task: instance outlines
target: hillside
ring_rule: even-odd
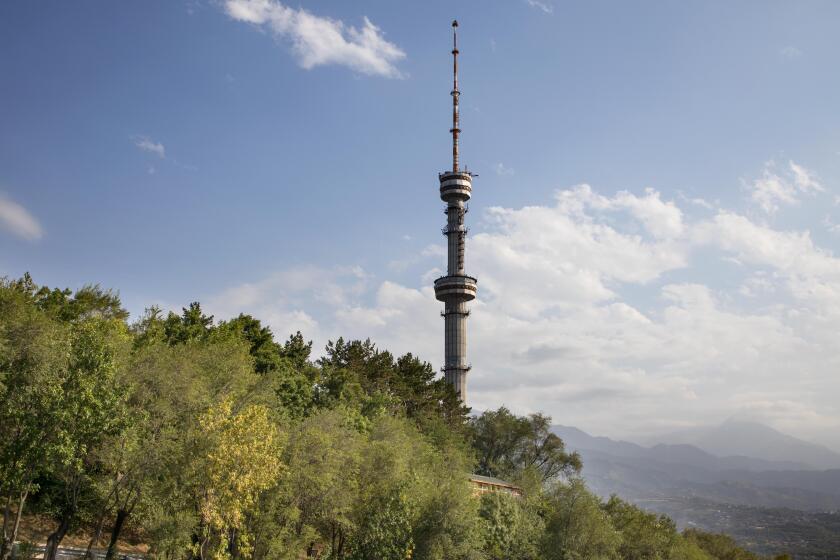
[[[589,486],[600,496],[619,495],[643,507],[669,515],[683,528],[695,527],[732,534],[744,545],[763,553],[798,552],[797,559],[840,558],[840,554],[824,556],[825,550],[840,551],[840,543],[835,541],[840,517],[840,469],[815,470],[809,465],[742,456],[717,456],[690,444],[658,444],[650,447],[593,436],[573,427],[554,426],[552,430],[564,440],[568,448],[580,452],[584,465],[583,475]]]

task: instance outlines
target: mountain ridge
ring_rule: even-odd
[[[646,447],[633,443],[592,436],[576,428],[565,426],[553,426],[553,431],[565,441],[567,449],[580,452],[584,463],[583,475],[596,493],[605,496],[615,493],[633,501],[694,497],[718,502],[757,507],[780,507],[808,511],[827,511],[840,510],[840,469],[817,470],[811,466],[789,461],[771,461],[740,456],[719,457],[688,444],[662,444]]]
[[[719,457],[742,456],[769,461],[796,462],[805,464],[819,470],[840,468],[840,454],[825,446],[800,439],[781,432],[769,426],[756,422],[731,418],[721,424],[684,429],[649,438],[646,443],[671,445],[682,444],[691,445]]]

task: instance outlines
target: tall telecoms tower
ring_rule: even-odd
[[[466,275],[464,264],[465,242],[467,231],[465,224],[465,215],[468,209],[466,204],[471,195],[472,174],[459,168],[459,95],[457,72],[457,57],[459,53],[457,46],[457,21],[453,21],[453,88],[451,93],[453,104],[452,147],[452,170],[439,174],[440,188],[440,197],[447,205],[444,211],[448,221],[442,232],[447,238],[448,252],[447,275],[437,279],[434,284],[436,298],[445,304],[443,315],[445,322],[445,360],[443,369],[446,381],[453,386],[463,402],[467,400],[466,377],[470,367],[466,358],[466,321],[469,314],[467,303],[475,298],[477,287],[477,278]]]

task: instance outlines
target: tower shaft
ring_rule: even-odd
[[[453,31],[453,87],[451,94],[453,101],[452,150],[452,170],[439,175],[441,199],[446,203],[447,222],[442,231],[447,238],[447,275],[437,279],[434,285],[437,300],[444,302],[444,364],[443,368],[445,380],[454,387],[462,402],[467,400],[466,377],[470,367],[466,357],[467,341],[467,318],[469,314],[467,303],[475,298],[478,281],[465,273],[465,241],[467,232],[465,217],[472,188],[472,174],[459,170],[459,96],[457,67],[457,34]],[[453,30],[458,27],[457,22],[453,22]]]

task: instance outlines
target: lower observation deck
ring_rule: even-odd
[[[463,275],[448,275],[437,279],[434,283],[436,298],[440,301],[455,300],[466,301],[470,301],[475,298],[477,290],[477,281],[474,277]]]

